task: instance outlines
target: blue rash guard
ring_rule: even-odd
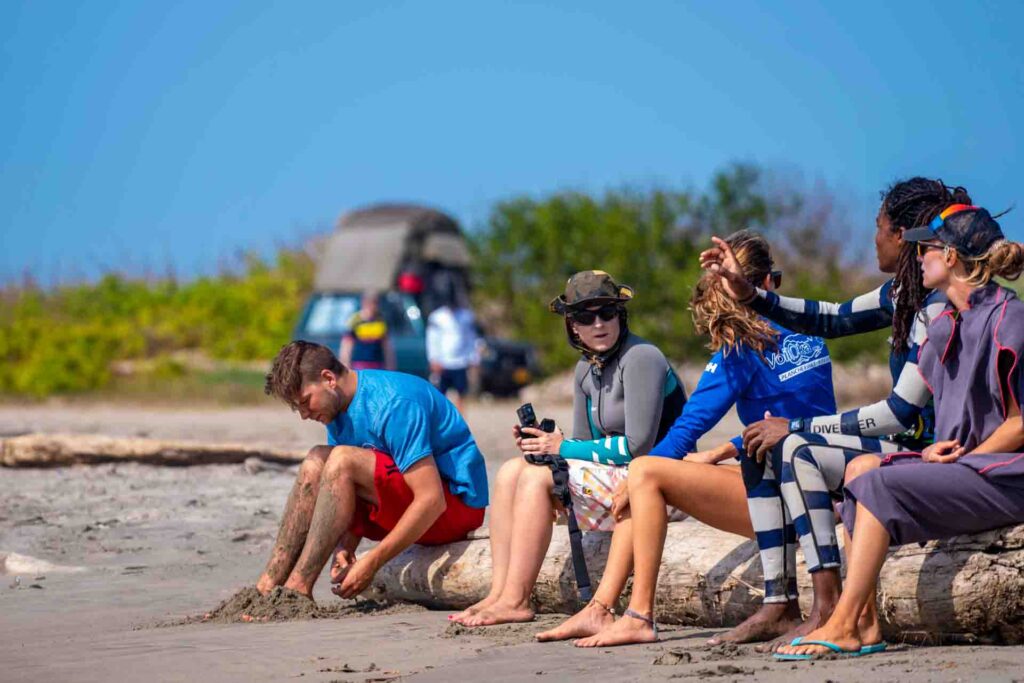
[[[697,440],[715,426],[735,403],[741,422],[746,425],[763,419],[765,411],[771,411],[772,415],[810,417],[836,413],[829,352],[822,338],[793,333],[773,323],[772,328],[779,333],[776,349],[766,349],[763,360],[757,352],[742,344],[727,352],[723,348],[713,355],[681,414],[664,438],[651,450],[651,455],[681,458],[696,450]],[[742,456],[742,436],[731,440]]]

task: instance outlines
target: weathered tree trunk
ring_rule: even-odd
[[[879,608],[888,634],[921,640],[956,639],[1024,643],[1024,525],[920,546],[905,546],[891,554],[881,573]],[[662,622],[712,627],[732,626],[756,611],[762,596],[761,567],[754,542],[688,520],[670,525],[659,580],[657,615]],[[489,541],[479,538],[446,546],[411,548],[379,571],[374,586],[388,598],[448,609],[462,608],[482,598],[489,589],[491,569]],[[577,608],[568,538],[564,528],[556,529],[533,595],[539,611],[569,613]],[[585,547],[593,582],[600,578],[609,544],[610,534],[587,533]],[[812,594],[809,578],[802,561],[799,570],[802,606],[807,610]]]
[[[155,465],[176,466],[241,463],[253,457],[273,462],[292,464],[300,462],[304,454],[290,451],[256,448],[239,444],[209,444],[181,441],[166,441],[138,438],[115,438],[95,435],[31,434],[4,439],[0,448],[0,465],[8,467],[56,467],[83,464],[95,464],[113,462],[136,462]]]

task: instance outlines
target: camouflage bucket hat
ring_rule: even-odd
[[[623,303],[632,299],[635,291],[629,286],[616,284],[608,273],[598,270],[588,270],[579,272],[570,277],[566,284],[565,293],[552,300],[549,305],[549,310],[563,316],[568,310],[587,304],[613,301]]]

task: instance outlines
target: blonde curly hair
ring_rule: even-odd
[[[981,287],[986,285],[995,277],[1000,277],[1012,281],[1018,279],[1024,271],[1024,244],[1002,239],[991,245],[984,255],[976,258],[970,258],[957,254],[963,263],[966,271],[965,283],[973,287]]]
[[[770,324],[748,307],[738,302],[725,292],[719,276],[707,272],[696,284],[689,306],[697,333],[710,336],[707,348],[714,352],[723,349],[726,355],[742,344],[754,349],[763,359],[765,350],[776,348],[778,334]],[[732,249],[747,280],[758,286],[771,273],[773,264],[768,243],[760,234],[747,230],[741,230],[725,238]]]

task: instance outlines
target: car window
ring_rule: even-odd
[[[349,330],[348,323],[360,307],[361,296],[357,294],[334,294],[320,296],[312,305],[305,327],[305,334],[312,336],[341,336]],[[388,326],[390,334],[405,336],[418,334],[410,317],[415,317],[418,325],[419,309],[411,299],[395,292],[389,292],[381,296],[379,304],[381,315]]]

